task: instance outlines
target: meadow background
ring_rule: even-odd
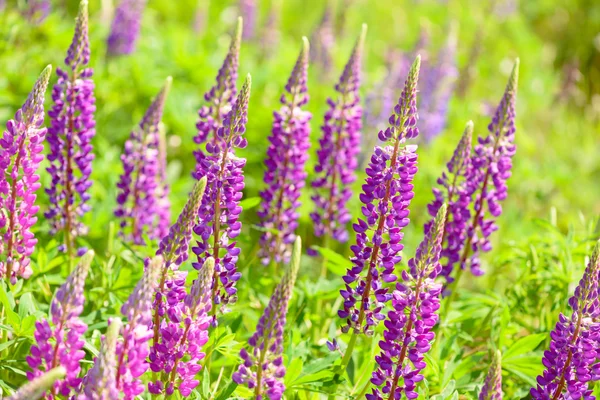
[[[502,350],[505,398],[525,399],[542,367],[541,354],[548,344],[548,336],[582,273],[591,246],[600,234],[600,160],[600,4],[591,0],[485,1],[392,1],[332,0],[336,29],[330,72],[315,63],[309,68],[309,111],[313,112],[311,157],[307,165],[310,182],[326,99],[332,90],[363,23],[368,24],[363,69],[363,99],[386,78],[386,59],[391,48],[409,54],[424,27],[430,32],[432,52],[442,45],[453,22],[458,30],[457,64],[461,73],[470,67],[473,71],[464,96],[452,95],[448,125],[431,143],[421,143],[410,224],[405,231],[405,263],[421,240],[432,187],[453,150],[468,120],[475,121],[475,135],[484,134],[493,109],[500,100],[515,57],[521,60],[517,106],[517,152],[499,230],[493,235],[494,250],[483,257],[484,277],[464,276],[453,310],[441,326],[442,340],[427,357],[427,388],[422,388],[423,398],[476,398],[490,361],[490,348]],[[133,249],[119,241],[113,216],[117,181],[123,169],[119,159],[124,143],[168,75],[174,78],[163,116],[168,138],[168,167],[173,219],[180,211],[192,186],[195,123],[204,92],[210,88],[226,52],[238,13],[237,1],[150,0],[145,11],[137,51],[132,55],[109,59],[105,57],[110,18],[110,0],[90,1],[90,32],[97,110],[91,211],[84,218],[91,231],[85,240],[97,253],[86,287],[85,322],[89,324],[86,362],[91,362],[109,317],[116,315],[142,273],[142,259],[155,253],[155,245]],[[253,83],[246,137],[250,145],[237,153],[247,159],[240,245],[242,250],[238,266],[243,275],[238,284],[240,298],[205,347],[214,354],[211,372],[204,372],[203,381],[191,398],[218,398],[224,394],[238,361],[239,350],[253,331],[271,292],[275,279],[255,258],[260,232],[255,229],[258,193],[262,188],[263,163],[274,110],[300,48],[302,35],[310,38],[328,5],[325,1],[263,0],[260,4],[255,38],[241,44],[240,78],[251,72]],[[340,354],[328,350],[324,341],[340,334],[337,315],[344,262],[329,259],[329,278],[319,278],[320,260],[304,255],[288,318],[286,338],[286,396],[290,399],[320,398]],[[25,2],[10,0],[0,12],[0,124],[4,124],[21,105],[41,69],[49,63],[60,67],[72,37],[77,1],[54,1],[50,15],[41,24],[32,24],[18,12]],[[48,201],[42,189],[37,195],[41,209],[36,231],[40,241],[32,258],[34,276],[1,296],[2,306],[14,309],[18,316],[1,324],[13,332],[13,340],[0,344],[0,385],[6,392],[22,383],[35,320],[46,315],[55,288],[64,281],[67,269],[42,215]],[[376,340],[362,340],[346,380],[347,399],[363,386],[373,369]],[[319,244],[312,234],[310,190],[304,190],[299,233],[306,247]],[[266,52],[262,30],[272,7],[279,7],[278,42]],[[230,398],[248,398],[244,388],[236,387]],[[358,195],[349,202],[355,216],[359,212]],[[347,245],[335,250],[344,257],[350,253]],[[364,128],[363,138],[377,134],[377,130]],[[49,184],[49,175],[40,167],[43,184]],[[365,173],[359,172],[355,193],[360,187]],[[480,46],[480,55],[473,60],[473,46]],[[325,308],[314,307],[321,298]]]

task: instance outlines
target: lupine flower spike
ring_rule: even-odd
[[[343,307],[337,314],[347,322],[342,329],[346,333],[351,329],[357,334],[362,332],[370,335],[377,323],[385,318],[382,312],[384,304],[393,298],[388,291],[387,284],[396,281],[395,267],[401,260],[403,229],[409,222],[409,206],[413,196],[413,179],[417,171],[417,145],[404,145],[407,139],[413,139],[418,136],[416,98],[416,88],[419,74],[420,58],[418,56],[413,64],[398,102],[389,120],[389,127],[384,131],[379,132],[379,139],[385,143],[385,147],[376,147],[366,170],[367,176],[359,197],[363,205],[361,209],[362,215],[353,226],[356,236],[356,243],[350,247],[354,255],[351,259],[353,266],[343,278],[347,286],[340,292],[344,299]]]
[[[252,39],[255,35],[256,26],[256,22],[258,17],[258,13],[257,0],[239,0],[239,11],[240,15],[244,18],[245,23],[243,27],[242,36],[243,39],[246,40]]]
[[[192,249],[198,261],[192,265],[199,270],[209,256],[215,259],[215,266],[212,286],[213,316],[220,309],[225,313],[227,305],[235,302],[237,290],[235,286],[242,274],[237,271],[236,264],[240,250],[236,245],[236,238],[240,234],[242,225],[238,219],[242,209],[239,204],[244,186],[243,168],[247,160],[235,156],[235,149],[247,147],[247,141],[243,136],[247,121],[248,104],[250,95],[251,79],[249,74],[232,109],[227,115],[217,133],[219,144],[207,144],[207,154],[202,154],[195,175],[199,178],[207,176],[207,186],[198,213],[198,222],[193,231],[200,238]]]
[[[133,53],[136,48],[136,43],[140,32],[142,16],[146,5],[146,0],[121,0],[115,11],[114,19],[113,19],[109,36],[107,40],[107,51],[109,55],[124,55]]]
[[[301,241],[298,236],[294,243],[290,266],[281,281],[276,287],[273,294],[258,323],[256,331],[248,341],[250,349],[242,348],[240,355],[243,361],[233,376],[233,380],[239,384],[244,384],[254,391],[255,399],[267,398],[271,400],[281,400],[285,387],[283,380],[286,371],[283,362],[283,352],[284,330],[286,322],[286,316],[288,309],[299,267],[301,254]]]
[[[57,367],[30,381],[24,385],[14,394],[6,399],[9,400],[29,400],[38,399],[50,388],[54,385],[56,381],[61,379],[65,376],[66,372],[65,368],[61,366],[62,367]]]
[[[479,395],[478,400],[502,400],[502,371],[501,360],[502,356],[500,350],[497,350],[493,359],[492,363],[488,372],[485,379],[484,384]]]
[[[226,58],[218,72],[215,85],[209,91],[204,94],[205,105],[201,107],[198,113],[199,119],[196,125],[198,132],[193,141],[199,146],[194,153],[198,164],[200,164],[204,150],[204,144],[209,143],[213,145],[221,144],[219,138],[217,131],[223,125],[226,115],[230,112],[234,105],[237,91],[236,86],[236,82],[238,75],[239,56],[243,26],[243,19],[239,17],[237,23]]]
[[[37,190],[41,186],[37,170],[43,158],[42,152],[44,138],[48,129],[42,127],[44,119],[44,98],[52,68],[49,64],[42,72],[23,106],[16,113],[14,119],[8,121],[0,143],[0,236],[0,279],[5,277],[14,285],[19,277],[26,279],[31,275],[30,258],[37,241],[30,229],[37,220],[36,214],[39,208],[35,203]]]
[[[65,59],[66,69],[57,68],[58,81],[51,92],[54,105],[48,114],[51,119],[51,124],[46,137],[49,147],[48,160],[51,164],[47,169],[52,178],[51,186],[45,189],[50,201],[50,207],[44,215],[51,223],[51,235],[61,234],[62,243],[61,250],[66,252],[69,258],[73,258],[76,238],[87,233],[87,228],[81,220],[83,216],[90,208],[87,203],[90,198],[88,191],[92,183],[90,177],[94,155],[91,141],[95,134],[94,111],[95,113],[94,83],[92,79],[93,69],[87,68],[90,58],[90,48],[88,34],[88,0],[81,0],[73,40]],[[86,249],[80,249],[78,253],[81,254]]]
[[[24,15],[31,23],[36,25],[40,24],[47,18],[50,13],[51,9],[51,0],[30,0],[26,3],[27,7],[24,11]],[[4,8],[0,4],[0,9]]]
[[[598,279],[600,271],[600,241],[595,246],[592,256],[574,293],[568,302],[572,312],[570,318],[561,313],[555,328],[550,335],[550,348],[544,352],[542,363],[546,368],[541,376],[537,376],[537,386],[530,391],[533,399],[542,400],[594,399],[593,391],[589,383],[600,380],[600,366],[597,362],[597,351],[600,341],[600,312]]]
[[[30,355],[25,359],[32,371],[27,373],[27,378],[31,380],[40,377],[46,372],[60,366],[65,367],[66,375],[64,380],[57,380],[53,386],[51,392],[46,394],[45,399],[54,399],[57,395],[68,397],[73,391],[78,392],[81,385],[80,370],[81,372],[80,361],[85,357],[83,336],[87,329],[87,325],[78,318],[83,311],[84,301],[84,286],[94,255],[94,251],[88,251],[82,258],[67,280],[57,291],[50,308],[50,320],[44,319],[35,323],[36,329],[34,334],[35,344],[31,346]]]
[[[261,220],[260,226],[266,229],[261,238],[261,250],[260,255],[264,264],[285,262],[289,261],[291,246],[295,239],[295,229],[297,228],[299,215],[297,210],[300,205],[299,199],[307,175],[304,167],[308,157],[311,113],[300,108],[308,103],[307,84],[308,58],[309,45],[307,39],[303,38],[303,46],[295,66],[285,88],[285,92],[281,97],[282,106],[279,112],[274,112],[274,122],[265,164],[267,168],[263,180],[269,186],[260,193],[263,200],[258,215]]]
[[[169,194],[170,190],[169,181],[167,174],[167,146],[166,129],[164,124],[160,123],[159,126],[158,151],[158,166],[157,201],[157,229],[161,238],[168,233],[170,225],[171,209],[171,204],[169,198]]]
[[[160,332],[160,340],[154,347],[150,355],[151,368],[153,372],[160,373],[160,379],[149,383],[148,388],[152,394],[165,394],[170,397],[177,390],[182,397],[187,397],[200,382],[195,378],[201,369],[200,361],[206,356],[202,349],[208,340],[208,331],[211,321],[209,314],[212,305],[211,296],[211,288],[215,264],[214,258],[208,257],[199,272],[198,277],[193,283],[189,294],[184,294],[182,299],[169,302],[166,314],[168,318],[161,323]],[[177,299],[180,293],[174,293],[174,295],[168,294],[169,299]]]
[[[334,88],[338,93],[337,99],[328,99],[329,108],[325,115],[323,127],[321,127],[323,134],[319,142],[320,147],[317,151],[318,160],[315,169],[316,179],[311,183],[315,193],[312,198],[315,204],[315,209],[310,216],[314,223],[316,237],[323,237],[325,242],[331,239],[345,243],[348,239],[347,223],[352,219],[346,204],[352,195],[351,185],[356,179],[357,156],[360,150],[360,132],[362,121],[362,107],[360,101],[359,91],[361,82],[361,62],[367,25],[363,25],[361,34],[344,69],[339,81]]]
[[[330,71],[332,66],[332,51],[335,44],[335,37],[332,5],[330,0],[326,0],[324,8],[323,15],[317,27],[311,36],[311,43],[313,44],[310,56],[311,63],[319,64],[327,76]]]
[[[146,360],[149,354],[148,341],[153,337],[152,328],[152,302],[163,262],[163,257],[156,256],[150,260],[146,260],[144,274],[137,284],[133,292],[121,308],[121,312],[127,318],[127,322],[123,327],[121,332],[123,340],[117,343],[116,354],[117,360],[116,371],[116,385],[119,392],[124,394],[124,400],[131,400],[145,391],[140,377],[145,373],[149,366]]]
[[[442,285],[434,281],[441,270],[439,260],[444,222],[446,215],[446,207],[444,204],[439,210],[434,222],[418,248],[415,257],[408,261],[409,270],[401,273],[402,281],[398,282],[392,296],[392,309],[385,320],[383,338],[379,343],[382,352],[375,358],[378,366],[372,377],[371,382],[375,387],[372,392],[365,397],[369,400],[398,399],[404,396],[408,399],[417,399],[416,384],[424,379],[420,372],[425,368],[424,356],[429,350],[435,334],[432,330],[438,320],[437,310],[440,306],[440,296]]]
[[[161,120],[167,95],[171,85],[172,79],[168,77],[164,86],[149,107],[140,123],[131,133],[130,137],[125,144],[124,152],[121,157],[124,171],[118,183],[117,207],[115,211],[115,216],[120,219],[120,228],[122,237],[127,241],[139,245],[145,244],[143,238],[146,234],[153,240],[159,240],[167,234],[168,220],[169,214],[164,212],[165,202],[164,194],[169,189],[165,187],[163,165],[166,161],[165,156],[161,155],[160,132]]]

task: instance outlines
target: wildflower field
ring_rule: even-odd
[[[585,0],[383,1],[359,0],[0,0],[0,398],[14,399],[352,399],[595,399],[600,393],[600,160],[600,5]]]

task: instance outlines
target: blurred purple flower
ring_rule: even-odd
[[[239,15],[243,18],[245,22],[243,27],[242,36],[243,40],[248,40],[254,38],[255,34],[257,18],[258,18],[258,9],[257,0],[239,0]]]
[[[26,3],[26,8],[24,12],[24,16],[33,24],[37,25],[42,23],[46,19],[50,13],[51,9],[51,4],[50,0],[28,0]],[[2,3],[0,5],[0,10],[4,8]]]
[[[330,2],[326,0],[322,18],[310,38],[311,45],[310,58],[311,63],[319,65],[324,73],[324,76],[328,76],[333,64],[332,59],[332,52],[335,42],[333,12]]]
[[[26,400],[39,399],[49,388],[53,386],[55,382],[65,377],[66,371],[64,367],[57,367],[47,372],[45,372],[40,376],[30,380],[22,386],[11,396],[7,397],[7,400]]]
[[[502,400],[502,377],[501,354],[500,350],[497,350],[492,361],[492,363],[486,376],[483,386],[479,395],[478,400]]]
[[[146,0],[121,0],[115,11],[114,19],[113,19],[109,36],[107,40],[107,51],[109,55],[124,55],[133,53],[136,48],[136,43],[140,32],[142,16],[146,5]]]

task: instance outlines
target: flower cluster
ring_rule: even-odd
[[[254,391],[255,399],[262,399],[264,395],[271,400],[280,400],[286,387],[282,381],[285,374],[285,367],[283,363],[283,350],[284,330],[289,303],[292,294],[300,263],[301,249],[301,241],[299,237],[295,240],[291,264],[281,281],[276,287],[272,296],[259,321],[255,332],[247,342],[251,349],[250,353],[245,347],[239,352],[243,361],[233,376],[233,380],[239,384],[244,384]]]
[[[13,285],[19,277],[27,279],[31,274],[30,257],[37,242],[30,229],[37,220],[36,214],[40,207],[35,204],[37,190],[41,186],[37,170],[43,158],[42,152],[44,138],[48,129],[42,127],[44,119],[44,98],[52,68],[48,65],[41,74],[24,104],[16,113],[14,119],[8,121],[0,142],[0,237],[0,278],[6,277]]]
[[[51,92],[54,105],[48,114],[51,119],[51,124],[46,137],[49,147],[48,161],[51,163],[47,170],[52,178],[51,186],[45,189],[49,197],[50,207],[44,215],[51,223],[51,234],[63,233],[63,242],[61,249],[72,257],[76,237],[86,234],[87,230],[81,219],[91,208],[86,204],[90,197],[88,190],[92,183],[90,177],[94,155],[91,141],[95,134],[94,111],[95,113],[94,83],[92,79],[93,70],[87,67],[90,57],[90,50],[88,34],[88,21],[87,0],[82,0],[76,24],[74,37],[65,60],[67,70],[57,69],[58,81]]]
[[[363,332],[371,333],[374,326],[385,317],[382,311],[384,303],[388,302],[392,297],[385,284],[398,279],[394,273],[395,266],[401,259],[403,229],[409,222],[409,205],[414,195],[412,182],[417,170],[416,145],[404,146],[405,140],[418,137],[416,98],[416,87],[419,74],[420,58],[417,57],[406,80],[406,84],[392,115],[388,118],[390,126],[384,131],[379,132],[379,139],[388,144],[384,147],[376,147],[366,171],[367,177],[359,197],[363,205],[361,209],[362,215],[353,226],[356,236],[356,244],[351,245],[353,266],[343,278],[346,285],[345,289],[340,291],[344,299],[343,308],[338,311],[339,318],[347,320],[343,330],[347,332],[353,327],[355,333]]]
[[[502,400],[502,377],[501,354],[500,350],[497,350],[493,359],[489,370],[486,376],[483,386],[479,395],[478,400]]]
[[[286,92],[281,98],[282,107],[279,112],[275,112],[272,133],[268,139],[270,143],[265,161],[266,169],[263,181],[269,186],[260,193],[263,200],[258,215],[261,220],[260,226],[266,230],[260,238],[261,248],[260,255],[264,263],[288,261],[291,253],[290,245],[295,241],[295,230],[298,225],[299,214],[297,210],[300,205],[299,199],[307,176],[304,166],[308,158],[311,113],[300,108],[308,103],[307,84],[308,60],[308,41],[304,38],[304,44],[294,68],[285,88]]]
[[[86,356],[82,349],[84,345],[83,335],[87,329],[87,325],[78,318],[83,311],[84,301],[84,285],[94,255],[94,251],[88,251],[62,286],[57,291],[50,308],[50,321],[43,319],[35,323],[36,329],[34,335],[35,341],[26,360],[32,371],[27,373],[27,379],[32,380],[57,367],[61,366],[65,368],[66,376],[64,380],[59,380],[54,383],[51,393],[46,394],[45,399],[53,399],[58,395],[67,397],[74,391],[78,391],[81,385],[80,370],[81,372],[80,361]]]
[[[65,367],[57,367],[44,373],[40,376],[29,380],[29,382],[24,385],[13,395],[7,398],[7,400],[28,400],[40,398],[56,381],[62,379],[66,373]]]
[[[537,386],[531,389],[531,395],[534,400],[553,399],[593,399],[593,390],[589,387],[589,383],[600,380],[598,358],[600,358],[597,350],[600,346],[600,306],[598,298],[599,292],[600,254],[600,243],[597,243],[590,260],[578,285],[568,303],[573,311],[570,317],[560,314],[555,328],[550,335],[550,348],[544,352],[542,362],[546,368],[541,376],[537,376]]]
[[[249,74],[232,108],[217,131],[218,144],[207,143],[207,154],[200,154],[200,161],[195,172],[196,178],[207,177],[207,186],[198,213],[198,220],[193,232],[200,238],[192,249],[197,257],[197,262],[192,265],[199,270],[209,256],[215,259],[215,266],[212,287],[213,315],[217,310],[217,305],[221,305],[221,311],[226,311],[226,305],[235,302],[237,290],[235,284],[242,275],[237,271],[236,264],[240,250],[235,239],[240,234],[242,225],[238,218],[243,209],[239,204],[244,186],[243,168],[247,160],[235,156],[235,149],[247,147],[247,141],[243,136],[246,126],[251,84],[251,79]]]
[[[168,188],[163,180],[166,157],[160,154],[160,124],[167,95],[172,81],[170,76],[163,87],[146,112],[140,123],[131,133],[130,138],[126,141],[124,152],[121,157],[124,171],[118,183],[117,207],[115,211],[115,216],[120,219],[121,236],[126,240],[139,245],[145,244],[143,237],[147,234],[150,238],[159,240],[167,234],[169,213],[164,212],[165,207],[169,207],[168,200],[165,196],[165,191],[168,196]]]
[[[311,184],[315,192],[312,198],[315,204],[315,209],[310,216],[314,223],[314,232],[317,237],[323,237],[327,240],[333,239],[339,242],[346,242],[348,238],[347,224],[351,218],[347,203],[352,195],[351,184],[356,180],[355,171],[357,167],[357,155],[360,150],[360,131],[362,124],[362,107],[360,102],[359,91],[361,80],[361,63],[364,40],[366,33],[366,25],[363,26],[362,32],[335,88],[338,93],[338,100],[328,99],[329,108],[324,116],[324,123],[321,129],[323,134],[319,141],[320,147],[317,152],[318,161],[314,169],[316,177]]]
[[[423,379],[421,372],[425,367],[424,354],[428,352],[435,335],[432,330],[438,320],[436,312],[440,306],[439,296],[443,287],[434,280],[442,269],[439,261],[446,209],[445,205],[440,208],[433,224],[418,248],[415,257],[408,261],[409,271],[402,271],[402,282],[398,282],[392,296],[392,307],[387,316],[383,338],[379,343],[382,352],[375,358],[378,366],[370,381],[376,386],[370,394],[366,396],[368,400],[400,399],[403,393],[408,399],[418,398],[415,385]]]
[[[146,0],[121,0],[115,11],[114,18],[112,22],[110,33],[107,40],[107,52],[111,55],[122,55],[134,53],[136,46],[136,42],[140,32],[142,15],[146,5]]]

